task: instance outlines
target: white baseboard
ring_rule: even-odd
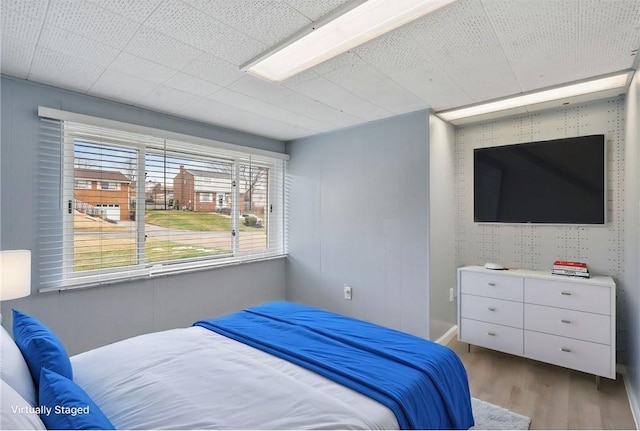
[[[626,366],[617,363],[616,371],[622,375],[623,380],[624,384],[627,394],[629,403],[633,418],[635,423],[636,429],[640,429],[639,425],[640,413],[640,406],[639,401],[636,396],[631,383],[629,379]]]
[[[459,326],[455,325],[452,327],[439,338],[435,341],[435,342],[439,344],[446,345],[457,335],[457,331],[458,327]]]

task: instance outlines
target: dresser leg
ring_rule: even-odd
[[[600,376],[596,376],[596,388],[599,392],[601,388],[601,378]]]

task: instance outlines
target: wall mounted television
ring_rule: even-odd
[[[474,222],[485,223],[523,223],[569,225],[604,225],[606,221],[606,152],[604,135],[593,135],[545,141],[474,149]]]

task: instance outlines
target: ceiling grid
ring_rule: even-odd
[[[443,110],[631,68],[638,63],[633,53],[640,45],[640,3],[636,0],[459,0],[409,24],[277,84],[259,80],[242,71],[239,67],[316,21],[348,5],[347,0],[1,0],[0,70],[3,74],[47,84],[219,126],[233,128],[286,141],[342,128],[421,109]]]

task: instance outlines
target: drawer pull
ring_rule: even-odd
[[[494,282],[488,282],[488,286],[495,287],[496,285],[496,283]]]
[[[564,291],[559,294],[566,296],[570,296],[572,295],[571,292],[564,292]]]
[[[488,307],[488,310],[493,312],[497,310],[493,307]]]
[[[559,351],[570,353],[571,351],[571,349],[563,347],[559,349],[561,350]]]
[[[571,321],[570,320],[562,319],[561,318],[560,322],[566,324],[571,324]]]
[[[496,334],[492,332],[487,332],[487,335],[490,336],[495,336]]]

